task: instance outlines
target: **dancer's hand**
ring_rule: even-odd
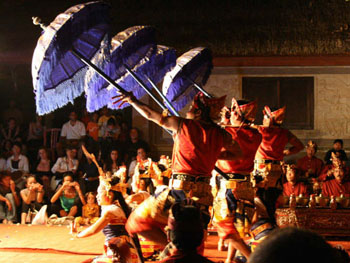
[[[128,103],[130,104],[137,101],[136,97],[130,92],[126,92],[128,93],[118,95],[113,97],[112,96],[112,100],[116,100],[112,103],[114,104],[118,104],[117,103],[121,102],[119,106],[118,105],[119,109],[123,104]]]

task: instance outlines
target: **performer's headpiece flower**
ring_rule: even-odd
[[[211,119],[214,120],[218,119],[222,108],[223,108],[225,103],[226,95],[223,96],[219,98],[214,98],[216,97],[210,98],[206,97],[202,92],[200,92],[195,95],[192,106],[197,109],[199,109],[203,110],[206,108],[210,109],[209,110],[209,114]]]
[[[253,101],[239,105],[240,103],[234,98],[232,98],[231,108],[231,112],[235,112],[245,120],[252,122],[256,119],[255,118],[257,111],[257,102],[255,101]]]
[[[279,125],[283,122],[285,115],[286,106],[283,107],[277,110],[273,111],[267,106],[265,106],[263,112],[263,114],[268,116],[269,118],[273,120],[274,123]]]

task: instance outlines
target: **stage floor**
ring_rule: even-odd
[[[102,254],[103,248],[104,237],[102,233],[88,238],[78,239],[69,234],[69,228],[66,226],[47,226],[11,225],[0,225],[0,262],[19,262],[23,263],[60,262],[80,262],[98,255]],[[205,255],[215,262],[225,259],[226,252],[221,252],[216,250],[218,237],[215,235],[209,235],[205,247]],[[350,249],[350,241],[329,241],[333,245],[341,244],[349,253]]]

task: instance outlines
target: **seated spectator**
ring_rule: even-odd
[[[132,191],[136,193],[139,191],[140,185],[140,180],[141,178],[145,182],[147,191],[151,194],[153,194],[155,190],[154,183],[152,179],[157,177],[156,176],[155,172],[156,168],[154,167],[158,165],[154,162],[153,162],[151,158],[148,158],[146,153],[144,149],[140,147],[137,151],[137,160],[133,161],[130,165],[129,170],[130,168],[129,173],[130,177],[129,182],[132,188]],[[131,169],[135,170],[133,171],[135,172],[130,172]]]
[[[0,157],[0,172],[3,172],[7,170],[7,160],[5,159],[3,154],[1,152]]]
[[[69,117],[69,121],[62,126],[61,135],[61,139],[64,145],[75,147],[80,147],[80,145],[84,140],[86,135],[86,131],[85,126],[82,122],[77,119],[78,117],[75,111],[71,111]]]
[[[121,156],[120,157],[119,152],[118,150],[114,148],[115,149],[111,149],[107,158],[104,163],[103,168],[104,171],[106,172],[110,172],[113,174],[119,170],[121,166],[125,165],[123,164]]]
[[[105,128],[107,126],[107,122],[110,118],[114,118],[112,119],[116,120],[114,116],[112,115],[110,110],[106,107],[103,107],[101,111],[101,115],[98,120],[99,130],[99,137],[102,138],[103,136],[103,132]]]
[[[34,164],[32,173],[35,174],[37,179],[38,179],[39,183],[43,184],[46,193],[50,192],[50,181],[52,177],[52,171],[51,173],[52,163],[50,157],[49,159],[49,154],[48,150],[44,147],[41,147],[38,152],[39,160]]]
[[[256,249],[252,254],[249,260],[250,263],[294,263],[325,262],[339,263],[341,262],[336,251],[320,236],[313,232],[306,230],[288,227],[276,230],[267,237]]]
[[[324,181],[329,180],[334,178],[334,177],[333,173],[334,169],[339,167],[344,169],[345,177],[347,178],[349,174],[349,167],[346,167],[345,165],[345,161],[341,158],[343,158],[342,155],[333,152],[332,154],[331,152],[332,159],[332,163],[330,164],[325,165],[322,171],[320,176],[318,177],[318,181]]]
[[[147,154],[150,150],[150,148],[147,142],[144,141],[139,138],[139,132],[137,128],[132,128],[130,131],[129,136],[130,134],[130,140],[127,144],[126,149],[127,157],[130,163],[133,160],[135,160],[137,155],[137,151],[139,148],[143,148]]]
[[[29,130],[27,139],[28,155],[32,163],[34,157],[38,150],[43,144],[43,137],[45,130],[45,128],[42,122],[42,117],[40,116],[36,116],[34,120],[29,124]]]
[[[20,143],[15,143],[12,148],[13,155],[7,159],[7,170],[10,172],[21,171],[25,173],[29,173],[29,165],[27,157],[21,154],[22,147]]]
[[[12,149],[13,145],[11,141],[10,140],[6,140],[3,142],[2,151],[3,155],[6,160],[13,154]]]
[[[63,183],[52,197],[51,200],[52,205],[51,212],[57,214],[61,217],[68,216],[75,216],[78,212],[81,207],[81,204],[86,205],[86,202],[80,188],[79,184],[73,180],[73,176],[71,172],[68,172],[63,175]]]
[[[75,228],[80,226],[81,225],[90,225],[95,223],[99,218],[100,213],[98,204],[96,202],[96,195],[92,192],[88,192],[85,196],[86,200],[86,204],[82,207],[82,216],[80,217],[75,218]]]
[[[54,184],[51,180],[52,185],[51,186],[54,190],[58,184],[62,181],[62,175],[67,172],[72,172],[73,176],[76,174],[78,168],[79,162],[76,158],[77,152],[76,148],[71,147],[67,147],[66,151],[66,155],[67,156],[58,158],[51,170],[54,175],[53,180],[54,178],[55,182]]]
[[[283,195],[285,196],[289,196],[292,194],[296,195],[294,196],[298,196],[301,194],[304,196],[308,196],[308,193],[306,185],[302,182],[298,182],[298,169],[293,165],[288,165],[287,167],[286,176],[287,182],[283,184]]]
[[[81,120],[84,124],[86,128],[90,120],[90,117],[88,112],[86,108],[84,107],[82,110],[82,115],[81,113],[82,118],[81,116]]]
[[[86,130],[88,137],[96,142],[98,142],[98,136],[99,138],[98,132],[99,134],[98,118],[99,116],[97,112],[96,112],[92,114],[91,118],[92,119],[88,122]]]
[[[170,251],[170,256],[161,261],[165,263],[186,262],[197,263],[213,262],[208,259],[202,256],[197,253],[197,249],[202,243],[204,237],[203,224],[200,209],[192,204],[179,203],[175,203],[170,210],[170,214],[168,218],[168,239],[172,244],[168,247],[173,247]]]
[[[21,224],[26,224],[27,220],[27,216],[29,212],[34,212],[34,209],[35,210],[39,211],[43,204],[43,200],[44,194],[43,186],[36,181],[35,177],[31,175],[31,176],[27,177],[26,184],[26,188],[22,190],[21,190],[20,194],[23,201],[22,203]],[[29,223],[31,223],[31,220],[29,220]]]
[[[332,153],[338,154],[336,155],[340,157],[344,162],[348,160],[347,156],[344,150],[343,149],[343,140],[339,139],[335,139],[333,143],[333,148],[328,151],[327,152],[324,159],[327,165],[328,164],[332,164]]]
[[[4,120],[8,120],[11,118],[15,119],[17,124],[20,125],[23,123],[23,114],[21,110],[17,107],[17,104],[15,100],[13,99],[12,98],[9,102],[9,106],[2,114],[2,119]]]
[[[4,173],[0,175],[0,221],[1,219],[3,224],[11,224],[16,222],[17,220],[17,208],[20,204],[20,199],[18,195],[16,190],[14,181],[11,178],[10,174],[8,174]]]
[[[330,180],[323,182],[322,187],[322,194],[325,196],[331,197],[332,196],[339,197],[342,195],[345,197],[350,197],[350,182],[345,182],[344,179],[344,169],[340,167],[336,167],[338,168],[334,168],[333,173],[335,179]]]
[[[119,124],[117,124],[114,118],[110,118],[107,122],[106,126],[104,126],[102,133],[101,149],[102,151],[103,156],[106,156],[108,152],[109,152],[111,148],[116,148],[118,144],[118,139],[120,132],[120,128]],[[119,150],[120,155],[122,155],[120,151]]]
[[[128,122],[122,121],[121,124],[121,132],[119,136],[119,141],[124,144],[129,140],[129,127],[127,123]]]
[[[2,136],[4,140],[7,140],[11,142],[12,143],[21,141],[20,126],[16,124],[16,119],[12,118],[10,118],[7,123],[7,126],[3,127],[1,130]]]
[[[316,157],[315,155],[317,151],[317,144],[311,140],[307,143],[306,148],[306,156],[302,158],[297,161],[297,168],[302,172],[302,176],[304,176],[307,178],[318,178],[320,175],[324,165],[322,160]]]

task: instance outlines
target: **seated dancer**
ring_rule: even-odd
[[[128,210],[127,206],[119,190],[119,178],[114,176],[111,178],[100,176],[100,184],[98,188],[97,201],[102,208],[101,216],[94,224],[77,234],[78,239],[94,235],[101,231],[105,236],[105,251],[106,255],[101,257],[96,258],[93,262],[102,262],[102,258],[116,256],[123,260],[119,262],[135,263],[140,262],[136,252],[136,250],[132,240],[128,235],[125,229],[125,224],[127,219],[125,214],[120,206],[124,206]],[[113,244],[124,243],[128,244],[128,246],[122,246],[125,248],[119,250],[117,245],[117,251],[112,251],[112,255],[106,253],[112,249],[107,250],[109,243],[113,239]]]
[[[248,260],[250,254],[250,250],[241,237],[234,224],[235,220],[235,214],[237,206],[237,202],[249,201],[253,204],[254,192],[250,182],[250,173],[253,171],[255,154],[261,142],[262,138],[261,134],[256,129],[249,127],[255,118],[257,107],[256,101],[251,102],[243,100],[236,101],[233,97],[232,102],[231,111],[224,111],[223,116],[229,117],[231,125],[225,125],[226,131],[230,133],[235,141],[238,143],[243,153],[243,159],[229,161],[223,160],[218,160],[217,165],[222,171],[228,174],[231,179],[228,181],[220,176],[220,189],[215,197],[213,223],[217,228],[220,239],[218,246],[222,251],[223,240],[227,239],[229,242],[229,248],[226,262],[232,262],[237,248]]]
[[[0,174],[0,220],[4,224],[12,224],[17,221],[17,208],[20,204],[20,199],[15,186],[15,182],[11,179],[11,174],[7,173],[4,172]]]
[[[340,197],[341,195],[345,197],[350,197],[350,182],[348,181],[344,181],[344,177],[345,177],[344,173],[344,169],[340,167],[338,167],[333,169],[333,174],[335,178],[327,181],[323,182],[322,187],[322,194],[325,196],[332,197],[330,196]]]
[[[322,160],[316,157],[315,155],[317,151],[317,144],[313,141],[311,140],[307,142],[306,149],[306,156],[305,156],[297,161],[297,168],[302,172],[302,176],[304,176],[307,178],[318,178],[320,175],[324,165]]]
[[[146,189],[150,194],[154,194],[155,188],[152,178],[155,178],[155,169],[156,163],[151,160],[153,159],[147,157],[145,150],[143,148],[139,148],[137,152],[138,152],[136,161],[136,165],[134,169],[134,172],[131,178],[131,184],[133,193],[137,193],[140,187],[139,185],[140,183],[140,179],[143,179],[143,181],[146,185]]]
[[[185,200],[184,202],[176,203],[171,207],[168,222],[168,237],[171,247],[170,256],[159,262],[164,263],[190,262],[193,263],[208,263],[213,262],[197,253],[197,248],[201,245],[204,233],[203,228],[200,209],[195,204],[192,200]]]
[[[281,183],[282,171],[281,162],[285,156],[295,154],[302,150],[304,147],[303,143],[293,134],[287,129],[281,127],[285,113],[285,107],[273,111],[266,105],[263,111],[264,116],[263,121],[263,126],[258,127],[258,131],[262,134],[262,141],[256,153],[254,164],[254,168],[252,180],[253,186],[257,188],[256,193],[255,204],[259,212],[258,216],[261,218],[268,218],[274,225],[275,219],[276,202],[282,191],[282,181]],[[285,151],[285,146],[289,143],[293,146]]]
[[[153,110],[146,105],[138,101],[130,92],[129,94],[116,96],[120,98],[117,102],[122,101],[130,104],[144,117],[167,129],[172,131],[174,140],[172,168],[173,172],[169,188],[156,196],[152,196],[146,200],[132,212],[127,223],[126,228],[130,234],[139,234],[148,239],[165,246],[167,243],[167,238],[163,230],[166,225],[170,206],[174,203],[182,200],[188,197],[198,201],[202,208],[203,213],[206,213],[206,225],[209,221],[208,207],[212,202],[211,188],[209,184],[211,172],[214,168],[216,162],[219,157],[228,159],[240,157],[241,153],[239,146],[232,139],[228,133],[212,121],[218,117],[224,102],[224,97],[219,99],[215,98],[210,99],[206,98],[201,93],[195,96],[193,103],[185,118],[177,117],[159,113]]]
[[[302,182],[298,182],[298,173],[301,172],[297,169],[295,165],[287,165],[286,172],[286,176],[287,182],[283,184],[283,195],[285,196],[289,196],[292,194],[296,195],[294,196],[298,196],[301,194],[304,196],[308,196],[307,186]]]
[[[345,162],[342,155],[341,154],[332,152],[331,154],[332,158],[331,159],[332,163],[330,164],[325,165],[319,177],[318,176],[318,181],[322,182],[327,180],[334,179],[334,175],[333,173],[336,168],[340,168],[344,170],[344,176],[346,180],[348,180],[349,172],[349,167],[347,167],[345,166]]]

